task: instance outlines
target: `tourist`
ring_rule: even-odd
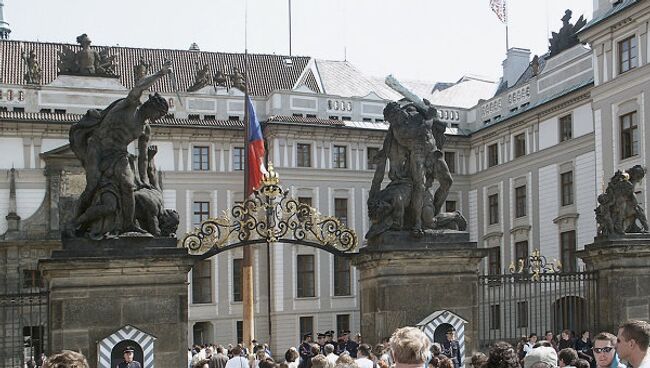
[[[346,353],[341,354],[337,360],[335,368],[359,368],[354,359],[355,358],[352,358],[348,352],[344,352]]]
[[[382,356],[379,359],[387,362],[388,366],[392,366],[394,362],[393,361],[390,348],[390,337],[384,337],[382,340],[382,344],[384,348],[383,350],[384,352]],[[439,343],[438,346],[439,348]]]
[[[48,358],[44,363],[43,368],[90,368],[88,363],[86,359],[83,354],[68,350],[64,350],[59,353],[53,355]]]
[[[454,364],[451,359],[447,358],[446,356],[442,356],[439,362],[439,368],[454,368]]]
[[[276,368],[276,365],[273,359],[269,357],[268,357],[259,362],[259,368]]]
[[[370,350],[370,346],[366,344],[361,344],[358,348],[357,357],[356,362],[359,367],[360,368],[373,368],[375,364],[374,363],[370,358],[371,354]]]
[[[631,364],[635,368],[650,368],[650,354],[647,354],[648,348],[650,341],[650,323],[638,320],[631,320],[622,324],[619,328],[617,339],[616,350],[622,359]]]
[[[555,341],[555,337],[552,331],[548,330],[545,333],[544,341],[546,341],[551,344],[551,345],[557,352],[557,344]]]
[[[333,344],[329,343],[327,343],[324,348],[325,354],[325,356],[327,360],[327,368],[333,368],[336,364],[338,357],[334,352],[335,349]]]
[[[225,368],[225,366],[228,360],[228,358],[225,352],[223,347],[219,346],[215,347],[215,352],[210,359],[210,368]]]
[[[526,355],[526,351],[525,348],[527,344],[528,340],[526,336],[522,336],[518,339],[517,344],[515,349],[520,365],[523,364],[523,361]]]
[[[592,350],[595,358],[596,368],[626,368],[624,364],[622,364],[615,349],[616,345],[616,336],[606,332],[596,335],[593,341],[593,346]]]
[[[442,358],[447,358],[443,356],[442,357],[438,356],[434,356],[433,358],[432,356],[427,365],[428,368],[440,368],[440,362]]]
[[[258,368],[259,364],[259,362],[266,359],[267,357],[266,352],[262,349],[258,349],[256,353],[254,354],[254,358],[253,358],[251,367],[254,368]]]
[[[210,368],[210,360],[208,359],[204,359],[197,362],[197,364],[192,368]]]
[[[299,354],[296,349],[292,347],[292,348],[288,349],[285,354],[285,362],[287,363],[288,367],[289,368],[298,368],[299,363],[298,358],[299,358]]]
[[[232,358],[227,361],[225,368],[245,368],[249,367],[249,361],[246,357],[242,356],[242,347],[239,345],[235,345],[231,350]]]
[[[328,361],[325,355],[318,353],[320,354],[318,354],[311,358],[311,367],[314,368],[326,368],[328,364]]]
[[[314,355],[311,355],[311,345],[313,340],[312,338],[312,334],[310,331],[309,333],[305,333],[303,336],[303,340],[300,346],[298,351],[299,351],[300,358],[301,358],[299,366],[301,367],[305,367],[304,362],[306,361]]]
[[[559,365],[559,367],[575,367],[578,357],[578,355],[575,349],[571,348],[564,348],[558,353]]]
[[[430,341],[422,331],[414,327],[404,327],[396,330],[393,334],[390,340],[390,346],[395,364],[395,368],[411,368],[417,365],[423,366],[427,360],[430,346]]]
[[[571,332],[567,329],[566,329],[562,331],[560,340],[557,347],[558,351],[568,348],[573,348],[575,345],[572,339],[571,338]]]
[[[593,345],[590,339],[590,331],[583,330],[580,339],[576,340],[575,345],[575,349],[578,353],[578,357],[585,360],[589,363],[590,367],[594,366],[594,359],[592,349]]]
[[[524,346],[523,347],[524,355],[528,354],[533,348],[533,346],[537,343],[538,337],[536,333],[531,333],[528,338],[528,340]]]
[[[590,362],[584,359],[580,359],[580,357],[576,362],[576,368],[589,368],[591,367]]]
[[[488,358],[487,357],[484,353],[480,352],[474,352],[471,357],[470,364],[472,368],[479,368],[483,367],[485,363],[486,363]]]
[[[492,345],[489,350],[488,359],[483,368],[520,368],[519,360],[515,351],[513,347],[506,342],[500,341]]]
[[[541,346],[532,349],[526,356],[524,359],[524,368],[531,368],[535,366],[538,368],[544,368],[553,367],[553,368],[557,366],[557,359],[558,359],[556,350],[551,346]],[[547,340],[542,342],[550,345]]]
[[[442,354],[451,359],[454,365],[454,368],[459,368],[462,363],[462,358],[460,354],[460,346],[458,342],[455,338],[455,334],[456,330],[452,327],[446,331],[446,340],[442,346]]]

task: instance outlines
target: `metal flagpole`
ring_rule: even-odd
[[[504,11],[505,23],[505,31],[506,35],[505,39],[506,43],[506,56],[509,49],[509,34],[508,23],[509,19],[507,9],[507,4],[506,0],[502,0],[504,1],[503,7]]]
[[[243,248],[243,264],[242,268],[243,294],[243,345],[249,348],[249,352],[252,351],[252,341],[254,338],[254,304],[253,261],[252,245],[245,245]],[[247,42],[247,27],[248,1],[246,0],[245,5],[245,39],[244,68],[245,99],[244,110],[244,185],[245,189],[244,194],[244,201],[246,201],[250,195],[249,184],[250,180],[249,173],[249,151],[250,117],[248,112],[249,88],[248,71],[249,73]]]
[[[292,56],[292,9],[291,0],[288,0],[288,13],[289,33],[289,56]]]

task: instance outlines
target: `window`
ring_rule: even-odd
[[[349,331],[350,329],[350,315],[348,314],[341,314],[336,316],[336,330],[339,331]]]
[[[362,121],[365,122],[372,122],[372,118],[364,118],[366,117],[362,118]]]
[[[488,167],[490,167],[495,166],[499,164],[498,155],[498,143],[497,145],[496,143],[489,146],[488,147]]]
[[[192,150],[193,164],[193,170],[204,171],[209,170],[209,146],[193,146]]]
[[[528,303],[527,301],[523,301],[521,302],[517,302],[517,309],[516,326],[519,328],[523,328],[528,327]]]
[[[514,150],[514,154],[515,158],[517,158],[526,155],[526,138],[525,133],[517,134],[514,138],[514,146],[515,144]]]
[[[348,206],[347,199],[345,198],[335,198],[335,217],[336,217],[340,220],[342,224],[347,226],[348,214]]]
[[[5,106],[0,106],[0,112],[7,112],[8,110],[9,109]]]
[[[292,116],[295,117],[303,117],[303,114],[301,113],[293,113]]]
[[[243,343],[243,321],[237,321],[236,323],[236,327],[237,343]]]
[[[314,255],[297,255],[297,297],[315,297],[315,284]]]
[[[501,275],[501,250],[499,246],[488,249],[488,275]]]
[[[636,112],[632,112],[620,117],[621,151],[621,158],[624,159],[633,156],[638,155],[639,151],[639,132],[636,120]]]
[[[373,170],[377,168],[377,164],[375,162],[376,157],[379,152],[379,148],[373,147],[367,147],[367,166],[368,170]]]
[[[560,138],[560,142],[566,141],[572,139],[573,137],[572,130],[573,132],[572,125],[572,115],[568,115],[561,117],[559,120]]]
[[[329,120],[339,120],[339,117],[337,116],[329,116]]]
[[[311,167],[311,144],[299,143],[297,145],[297,166],[300,167]]]
[[[233,121],[239,121],[240,119],[240,117],[238,116],[230,116],[229,115],[228,120]]]
[[[526,185],[515,188],[515,218],[518,218],[526,216],[527,195],[526,190]]]
[[[446,151],[445,153],[444,151],[444,159],[447,164],[450,173],[456,173],[456,169],[455,160],[456,162],[455,156],[455,152],[450,152]]]
[[[619,69],[619,73],[624,73],[636,67],[638,62],[638,55],[637,40],[635,35],[634,35],[623,40],[618,43],[618,53]]]
[[[347,258],[338,256],[334,256],[334,296],[347,296],[351,295],[351,269],[350,260]]]
[[[346,168],[347,166],[347,147],[345,146],[334,145],[333,148],[333,167],[336,168]]]
[[[242,147],[234,147],[233,150],[233,164],[232,166],[234,171],[243,171],[244,167],[244,148]]]
[[[200,115],[198,114],[188,114],[188,120],[200,120]]]
[[[299,322],[300,335],[300,339],[302,339],[305,334],[309,333],[313,333],[313,317],[309,316],[310,317],[300,317]]]
[[[315,118],[313,119],[317,118],[317,115],[316,114],[306,114],[306,118]]]
[[[204,115],[203,119],[206,120],[216,120],[216,116],[214,115]]]
[[[384,119],[378,118],[377,119],[376,117],[375,122],[379,123],[380,122],[384,122]]]
[[[197,262],[195,264],[192,271],[192,303],[212,303],[212,263],[210,259]]]
[[[38,112],[43,113],[51,113],[52,111],[51,109],[43,108]]]
[[[562,268],[563,272],[576,272],[577,265],[576,264],[576,240],[575,231],[568,231],[560,233],[560,248]]]
[[[208,219],[210,215],[210,203],[205,201],[194,201],[193,204],[193,226],[198,226],[204,221]]]
[[[456,201],[446,201],[445,204],[445,211],[448,212],[452,212],[456,211],[457,207],[456,206]]]
[[[232,271],[233,273],[232,277],[233,283],[233,301],[237,302],[241,302],[243,299],[243,261],[242,257],[237,259],[233,259],[233,267]]]
[[[498,194],[494,194],[489,196],[488,197],[489,219],[488,223],[490,224],[490,225],[499,223],[499,205]]]
[[[353,119],[349,116],[342,116],[341,119],[343,121],[350,121]]]
[[[561,174],[561,202],[562,206],[572,205],[574,203],[573,194],[573,175],[572,171]]]
[[[515,263],[518,271],[519,267],[519,260],[523,259],[524,261],[524,268],[528,259],[529,255],[528,246],[528,241],[518,241],[520,242],[515,242]]]
[[[500,306],[501,305],[497,304],[495,305],[491,305],[490,308],[489,329],[496,330],[500,329]]]
[[[22,281],[23,288],[39,288],[43,287],[43,285],[41,277],[41,273],[37,270],[23,270],[23,283]]]
[[[298,197],[298,202],[301,204],[305,204],[309,206],[312,206],[312,198],[310,197]]]

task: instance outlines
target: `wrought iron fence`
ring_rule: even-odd
[[[41,276],[38,271],[11,267],[2,267],[0,273],[0,367],[26,367],[30,359],[34,361],[35,365],[39,363],[40,355],[45,352],[47,344],[48,308],[48,292],[42,282]]]
[[[595,333],[598,327],[597,290],[597,279],[595,273],[586,271],[576,272],[561,272],[560,268],[535,269],[528,267],[511,267],[511,274],[485,275],[479,277],[479,343],[482,349],[497,341],[502,340],[515,344],[520,337],[535,333],[542,339],[546,331],[552,331],[555,336],[563,330],[567,329],[578,334],[584,329]]]

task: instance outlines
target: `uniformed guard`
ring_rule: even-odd
[[[134,348],[131,346],[127,346],[123,351],[123,353],[124,361],[123,361],[117,365],[117,368],[141,368],[140,362],[134,361]]]
[[[350,330],[341,330],[339,337],[339,342],[337,352],[338,355],[341,355],[343,353],[348,353],[351,357],[356,358],[357,356],[358,344],[354,341],[349,338]]]
[[[459,368],[462,362],[459,343],[455,338],[455,330],[452,326],[446,333],[447,340],[443,343],[442,350],[442,354],[448,357],[453,363],[455,368]]]
[[[324,347],[326,343],[326,334],[324,333],[318,333],[317,336],[317,342],[321,354],[324,354]]]
[[[311,355],[312,333],[310,332],[303,335],[303,341],[299,349],[299,354],[301,358],[301,363],[304,361],[308,361],[311,357]]]
[[[326,339],[325,344],[331,344],[336,347],[337,344],[336,343],[334,340],[334,336],[335,332],[332,330],[330,330],[325,332]]]

